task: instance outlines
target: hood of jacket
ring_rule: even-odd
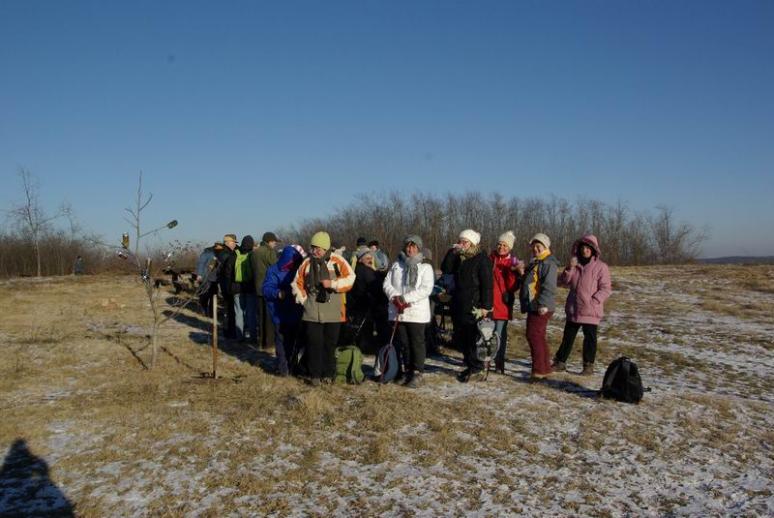
[[[577,256],[580,245],[585,244],[591,247],[596,257],[599,258],[601,257],[601,253],[597,237],[592,234],[587,234],[582,237],[574,242],[572,250],[572,255]]]
[[[288,245],[283,248],[277,261],[277,266],[280,271],[289,271],[298,267],[304,258],[295,247],[291,245]]]

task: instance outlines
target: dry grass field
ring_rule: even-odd
[[[686,266],[613,269],[614,293],[601,329],[597,376],[580,378],[580,335],[570,360],[570,371],[541,384],[526,383],[530,363],[521,316],[511,324],[506,376],[492,374],[487,382],[458,384],[453,374],[463,367],[456,352],[431,359],[426,386],[414,392],[396,385],[325,386],[314,389],[294,379],[270,375],[271,354],[231,343],[224,348],[217,382],[199,377],[210,368],[211,355],[200,318],[191,310],[162,328],[160,363],[152,371],[142,367],[150,356],[145,335],[149,319],[142,288],[133,278],[94,277],[14,280],[0,283],[3,308],[0,317],[0,448],[5,454],[0,481],[0,515],[61,515],[69,511],[80,516],[559,516],[773,516],[774,507],[774,266]],[[589,389],[599,389],[604,366],[622,353],[634,358],[651,390],[638,406],[599,400]],[[552,354],[561,339],[563,312],[559,310],[548,328]]]

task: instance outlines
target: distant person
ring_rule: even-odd
[[[199,256],[197,262],[196,272],[198,285],[197,292],[200,307],[203,313],[208,316],[212,316],[212,299],[217,295],[218,285],[217,281],[218,269],[218,257],[224,248],[223,242],[215,242],[213,246],[205,248]]]
[[[441,268],[443,273],[452,277],[454,288],[452,293],[450,306],[453,325],[454,343],[459,345],[463,352],[466,367],[458,376],[459,382],[478,381],[485,379],[482,374],[484,366],[482,361],[478,360],[476,353],[476,343],[478,336],[477,322],[491,312],[493,305],[493,289],[492,264],[487,254],[480,249],[480,234],[472,229],[466,229],[459,234],[458,242],[450,248],[443,260]]]
[[[267,232],[263,234],[260,245],[252,251],[251,261],[257,297],[256,307],[257,311],[257,342],[260,348],[268,348],[272,347],[275,334],[273,327],[273,320],[268,313],[266,302],[263,295],[263,286],[267,270],[278,261],[276,249],[279,240],[274,232]]]
[[[371,240],[368,244],[368,246],[374,254],[374,268],[378,271],[386,272],[390,265],[390,258],[384,251],[380,249],[380,245],[378,240]]]
[[[235,234],[225,234],[223,241],[224,247],[218,256],[219,267],[217,277],[218,283],[224,304],[225,320],[223,328],[225,338],[229,339],[233,339],[237,338],[236,324],[236,317],[234,303],[234,292],[233,290],[236,255],[235,251],[238,247],[237,238]]]
[[[232,290],[234,296],[236,329],[237,338],[249,343],[257,344],[257,297],[251,258],[255,244],[253,236],[247,235],[242,238],[241,245],[235,250],[236,254]]]
[[[493,264],[493,310],[492,317],[495,322],[495,330],[499,337],[500,346],[495,359],[495,369],[504,375],[505,356],[508,336],[507,331],[508,322],[513,319],[513,308],[519,276],[518,269],[519,259],[512,251],[515,239],[513,232],[507,231],[499,236],[497,245],[490,255],[490,259]]]
[[[531,258],[523,274],[520,292],[520,311],[527,314],[526,331],[526,336],[530,349],[532,361],[531,380],[539,380],[545,378],[552,372],[549,357],[549,353],[546,337],[547,325],[555,309],[555,297],[556,291],[558,262],[555,257],[551,254],[549,237],[543,233],[536,233],[530,241]]]
[[[287,245],[281,251],[278,261],[268,268],[262,288],[262,294],[267,306],[267,311],[273,323],[274,339],[276,354],[276,372],[281,376],[286,376],[295,370],[298,359],[297,354],[298,349],[297,345],[300,333],[300,323],[304,308],[294,300],[291,285],[298,268],[307,254],[300,245]]]
[[[359,237],[356,242],[356,247],[350,258],[350,263],[353,268],[355,268],[357,264],[360,257],[362,257],[365,252],[370,252],[371,250],[367,245],[367,241],[365,237]]]
[[[423,245],[421,238],[416,235],[409,235],[404,239],[402,251],[387,273],[383,285],[384,293],[390,301],[388,308],[388,318],[390,322],[398,322],[397,334],[402,351],[402,355],[406,369],[404,385],[410,388],[416,388],[421,385],[426,356],[425,337],[425,330],[431,318],[429,298],[433,290],[435,279],[432,266],[424,263],[424,257],[420,251]]]
[[[559,285],[570,289],[565,305],[566,319],[562,342],[554,357],[553,370],[558,371],[566,371],[566,360],[570,357],[575,338],[579,329],[583,328],[583,369],[580,375],[587,376],[593,375],[597,346],[597,334],[598,326],[604,314],[603,307],[605,302],[612,293],[611,279],[608,267],[600,258],[600,249],[597,238],[591,234],[586,234],[573,244],[569,263],[559,278]]]
[[[73,274],[76,275],[83,275],[85,272],[85,266],[83,257],[79,254],[74,261],[73,270]]]
[[[349,263],[341,256],[331,252],[331,240],[329,234],[321,231],[316,233],[311,239],[310,254],[301,264],[292,283],[292,289],[297,303],[303,306],[303,320],[305,328],[305,352],[310,381],[313,386],[319,386],[323,380],[332,382],[335,376],[335,349],[339,336],[341,324],[346,321],[346,311],[342,294],[351,290],[355,279],[355,275]]]
[[[388,300],[383,290],[383,278],[373,269],[373,253],[366,247],[361,247],[358,252],[359,256],[355,268],[355,279],[352,290],[347,295],[347,314],[356,334],[354,343],[363,351],[370,351],[374,345],[374,331],[378,337],[384,338],[386,330]]]

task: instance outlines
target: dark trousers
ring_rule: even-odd
[[[403,362],[408,372],[423,372],[426,354],[425,345],[425,330],[426,324],[422,323],[404,322],[400,322],[397,329],[397,336],[401,350]]]
[[[536,312],[531,312],[527,314],[526,337],[530,348],[532,360],[532,373],[541,375],[550,374],[552,370],[549,359],[549,352],[546,338],[547,324],[554,312],[551,312],[541,315]]]
[[[258,343],[259,347],[268,348],[275,346],[274,341],[276,335],[275,334],[274,325],[271,319],[266,302],[264,297],[259,295],[256,307],[257,307]]]
[[[217,296],[218,288],[217,284],[213,283],[208,283],[210,284],[200,286],[199,303],[202,311],[207,317],[212,317],[212,301],[215,296]]]
[[[274,339],[277,362],[277,369],[278,373],[284,375],[288,374],[295,369],[297,361],[297,348],[296,343],[299,332],[300,322],[288,323],[282,321],[279,325],[274,327],[275,331]]]
[[[484,367],[483,362],[477,359],[476,350],[476,343],[478,336],[478,330],[475,319],[471,318],[453,319],[453,340],[455,344],[462,349],[465,364],[470,371],[475,373],[483,370]]]
[[[582,327],[584,336],[583,345],[583,364],[594,363],[596,354],[597,344],[597,332],[598,326],[593,324],[583,324],[566,321],[561,345],[556,354],[554,360],[565,363],[570,355],[572,350],[573,344],[579,329]]]
[[[224,294],[223,298],[225,315],[224,336],[227,338],[237,338],[236,325],[236,313],[235,309],[234,296],[230,294]]]
[[[306,342],[305,355],[307,359],[307,367],[311,378],[329,378],[333,379],[335,376],[335,349],[337,344],[340,331],[341,323],[327,323],[309,322],[305,322],[306,336]]]

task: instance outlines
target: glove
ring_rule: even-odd
[[[486,309],[480,308],[476,308],[474,307],[471,313],[473,314],[475,318],[479,320],[485,318],[488,314],[491,311]]]
[[[406,308],[410,306],[411,304],[405,301],[404,297],[400,296],[396,296],[391,299],[392,304],[396,307],[398,314],[402,314]]]
[[[542,306],[538,308],[538,314],[542,316],[548,313],[548,308],[544,306]]]

